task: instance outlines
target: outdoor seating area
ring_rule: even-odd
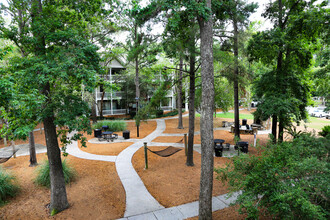
[[[108,131],[109,127],[110,126],[102,126],[102,129],[94,129],[94,136],[100,141],[105,141],[109,142],[109,141],[113,142],[116,139],[118,139],[118,134],[111,132],[113,131]]]
[[[256,123],[250,124],[252,125],[247,124],[247,119],[242,119],[242,125],[239,125],[239,128],[240,134],[253,134],[258,132],[258,130],[264,130],[265,128],[260,124],[254,124]],[[235,133],[235,126],[236,125],[232,124],[230,126],[230,131],[231,133]]]
[[[239,152],[248,153],[248,142],[244,141],[237,142],[237,145],[232,146],[232,149],[230,143],[225,143],[225,140],[221,139],[214,139],[214,147],[215,157],[231,157],[235,155],[239,155]],[[225,149],[228,153],[224,154],[224,153]]]

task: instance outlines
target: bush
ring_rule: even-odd
[[[325,137],[330,134],[330,125],[325,126],[323,127],[321,132],[319,132],[319,136],[320,135],[322,136]]]
[[[118,131],[122,131],[126,130],[127,124],[125,121],[121,120],[108,121],[104,120],[105,121],[99,121],[96,123],[92,125],[92,129],[102,129],[102,126],[108,126],[110,131],[114,131],[114,132]]]
[[[160,117],[164,114],[164,110],[160,109],[159,109],[157,110],[156,111],[156,117]]]
[[[6,199],[10,197],[14,197],[17,193],[19,189],[18,185],[15,184],[15,177],[9,174],[4,170],[0,166],[0,205],[2,205],[5,203]]]
[[[330,178],[329,163],[330,140],[326,138],[319,138],[315,137],[310,134],[302,134],[290,142],[286,142],[276,145],[271,145],[264,149],[260,157],[247,154],[242,155],[233,159],[233,163],[224,168],[214,169],[218,174],[218,178],[228,182],[231,191],[235,191],[242,190],[242,194],[238,198],[237,203],[240,204],[240,212],[248,214],[248,218],[258,219],[261,211],[266,212],[262,215],[270,215],[279,219],[329,219],[329,205],[330,191],[329,182]]]
[[[44,160],[39,166],[36,171],[37,172],[37,176],[35,180],[35,183],[38,185],[44,186],[50,188],[50,177],[49,173],[50,171],[49,164],[48,160]],[[62,161],[63,172],[66,184],[73,182],[76,176],[76,172],[66,161],[66,159]]]

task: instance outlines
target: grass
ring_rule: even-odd
[[[48,160],[44,160],[39,166],[36,171],[37,172],[37,176],[35,180],[35,183],[38,185],[44,186],[50,188],[50,177],[49,173],[50,171],[49,164]],[[76,176],[76,172],[65,160],[62,161],[63,172],[65,180],[66,185],[67,184],[72,182]]]
[[[330,120],[328,119],[322,119],[315,117],[310,117],[307,122],[308,123],[305,123],[307,127],[316,129],[321,130],[322,130],[323,127],[327,125],[330,125]]]
[[[117,120],[109,121],[105,120],[103,121],[99,121],[96,123],[92,125],[92,129],[101,129],[103,125],[104,126],[108,126],[109,127],[109,131],[113,131],[114,132],[118,131],[122,131],[126,130],[127,124],[125,121],[121,120]]]
[[[17,186],[15,183],[15,177],[12,175],[11,175],[8,173],[0,166],[0,206],[4,204],[5,204],[7,198],[15,196],[19,190],[18,184]]]
[[[232,112],[227,112],[225,113],[217,113],[217,117],[221,118],[234,119],[234,113]],[[239,114],[239,118],[242,119],[254,119],[254,116],[251,114]],[[197,112],[196,117],[200,117],[200,113],[199,115]]]

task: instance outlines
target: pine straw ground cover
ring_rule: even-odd
[[[78,177],[76,181],[67,187],[68,198],[71,207],[55,216],[50,217],[45,206],[50,201],[50,194],[47,188],[37,186],[33,183],[34,173],[34,167],[29,167],[29,156],[13,158],[1,165],[6,169],[15,174],[22,190],[18,196],[10,200],[8,204],[0,208],[0,219],[113,219],[123,217],[125,209],[125,192],[116,171],[114,163],[80,159],[69,155],[68,162],[75,168],[78,173]],[[144,160],[142,148],[133,157],[132,161],[134,166],[150,193],[165,207],[169,207],[186,203],[198,200],[200,169],[200,154],[194,151],[194,167],[186,167],[185,162],[184,150],[167,158],[161,158],[149,152],[149,169],[144,171]],[[117,154],[128,146],[126,144],[120,145],[110,143],[101,145],[99,150],[96,146],[84,149],[86,152]],[[226,209],[214,212],[215,219],[241,219],[238,214],[235,207],[231,207]],[[140,132],[140,139],[153,132],[156,128],[156,121],[150,121],[147,123],[141,123]],[[222,194],[227,192],[227,186],[219,181],[214,179],[214,195]],[[229,132],[223,131],[215,131],[215,137],[225,139],[226,142],[233,143],[233,137]],[[167,129],[174,131],[177,126],[177,119],[169,119],[166,123]],[[130,138],[136,138],[136,129],[134,121],[128,123],[127,129],[131,131]],[[223,166],[231,160],[227,158],[214,158],[215,166]],[[36,143],[45,144],[44,135],[37,131],[35,133]],[[171,143],[182,140],[182,136],[177,141],[176,137],[166,137],[167,143]],[[242,135],[242,139],[253,143],[253,135]],[[257,135],[261,143],[265,143],[268,139],[267,135]],[[215,122],[215,127],[220,127],[222,119],[216,117]],[[47,157],[44,154],[38,154],[38,162]],[[250,153],[256,153],[255,148],[249,147]],[[187,130],[187,117],[184,121],[185,130]],[[200,142],[199,135],[195,137],[196,143]],[[151,149],[163,149],[163,147],[151,147]],[[16,141],[16,143],[27,143],[27,141]],[[196,118],[196,124],[199,124],[199,118]],[[88,139],[93,138],[92,134],[91,136],[87,136]],[[200,128],[196,126],[197,132]],[[177,133],[182,133],[180,129]]]
[[[50,200],[50,194],[49,189],[34,184],[35,171],[36,167],[29,167],[29,155],[12,159],[2,165],[4,169],[8,170],[16,176],[21,189],[21,191],[16,198],[10,199],[8,204],[0,208],[0,219],[91,219],[115,219],[123,216],[125,209],[125,193],[115,169],[115,164],[106,162],[87,160],[77,158],[72,156],[68,156],[67,161],[78,172],[77,179],[73,183],[67,186],[67,192],[70,208],[60,213],[53,217],[49,216],[46,206]],[[38,154],[37,158],[40,162],[46,158],[46,154]]]

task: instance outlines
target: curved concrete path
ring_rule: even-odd
[[[128,147],[124,150],[117,156],[116,165],[117,172],[120,179],[124,187],[126,194],[126,209],[124,217],[131,216],[143,213],[151,212],[157,210],[165,208],[160,205],[156,199],[149,193],[142,181],[136,172],[132,164],[132,158],[134,154],[137,150],[143,146],[143,142],[151,142],[155,138],[161,134],[165,129],[165,124],[164,120],[157,120],[157,126],[156,130],[146,137]]]

